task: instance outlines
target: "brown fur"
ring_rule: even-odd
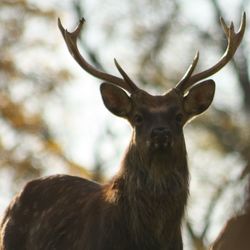
[[[2,224],[2,228],[4,239],[3,249],[30,249],[34,250],[51,249],[122,249],[181,249],[181,220],[186,202],[187,196],[188,174],[185,162],[182,170],[185,174],[178,172],[178,167],[161,178],[169,178],[169,181],[158,180],[157,185],[147,178],[148,172],[141,170],[134,164],[129,167],[134,169],[132,176],[125,164],[118,176],[108,184],[103,186],[77,177],[59,175],[40,179],[28,183],[20,195],[16,197],[14,201],[7,211]],[[135,162],[135,156],[133,150],[129,150],[131,154],[124,159],[125,162]]]
[[[243,209],[242,213],[231,218],[226,224],[219,235],[216,240],[213,244],[210,249],[213,250],[249,250],[250,248],[250,182],[249,184],[248,195],[248,199],[247,199]]]

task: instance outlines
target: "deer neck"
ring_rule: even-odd
[[[123,184],[127,191],[129,195],[136,195],[136,191],[144,191],[151,195],[155,197],[165,195],[172,193],[175,195],[184,190],[188,190],[188,180],[189,178],[187,165],[186,150],[185,145],[178,149],[178,153],[173,151],[165,154],[160,153],[154,155],[150,153],[143,153],[139,150],[135,144],[131,143],[124,157],[122,164],[121,170],[117,177],[122,179]]]
[[[174,227],[179,227],[184,212],[188,194],[188,173],[185,147],[183,154],[183,158],[169,155],[169,158],[165,157],[159,157],[156,159],[143,158],[134,144],[130,144],[123,160],[121,170],[112,182],[109,194],[122,210],[122,213],[128,214],[128,226],[137,237],[139,241],[140,237],[145,239],[145,235],[151,236],[155,239],[160,239],[164,233],[164,230],[168,230],[173,231]],[[144,232],[143,237],[141,232]]]

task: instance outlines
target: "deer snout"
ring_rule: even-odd
[[[153,128],[151,132],[151,145],[156,149],[161,148],[165,148],[170,146],[172,142],[172,138],[171,133],[169,129],[165,127],[155,127],[157,128]]]

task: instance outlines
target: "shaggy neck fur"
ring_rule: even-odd
[[[161,154],[150,157],[151,154],[141,155],[135,144],[131,143],[124,158],[120,172],[114,179],[109,190],[109,197],[123,209],[122,213],[128,215],[127,225],[137,244],[141,246],[144,244],[144,249],[160,249],[160,245],[170,241],[175,237],[176,232],[180,233],[181,220],[183,216],[188,195],[188,183],[189,178],[187,166],[186,153],[185,145],[183,145],[182,152],[175,154],[172,152],[164,156]]]

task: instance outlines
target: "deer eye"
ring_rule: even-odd
[[[183,119],[183,114],[179,113],[178,113],[175,118],[177,124],[180,125],[182,123]]]
[[[143,116],[140,114],[135,114],[134,119],[135,126],[136,124],[137,126],[142,124],[143,120]]]

